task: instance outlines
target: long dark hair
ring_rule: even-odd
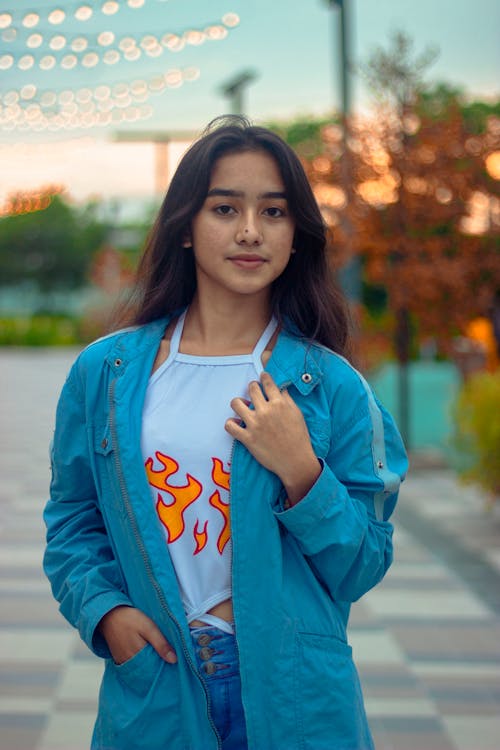
[[[162,317],[190,304],[196,289],[196,276],[193,250],[181,246],[189,233],[192,219],[202,207],[208,192],[212,171],[217,160],[227,153],[264,151],[271,155],[278,165],[284,183],[289,209],[295,221],[294,253],[284,271],[273,283],[271,301],[273,313],[285,328],[293,329],[306,339],[315,340],[342,354],[349,353],[349,318],[347,305],[328,268],[326,253],[327,240],[326,227],[299,158],[281,138],[268,129],[253,125],[243,116],[222,116],[211,122],[200,137],[183,156],[173,177],[147,242],[137,270],[136,282],[129,300],[120,317],[120,323],[143,324]]]

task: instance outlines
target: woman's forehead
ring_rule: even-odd
[[[219,188],[223,189],[229,187],[236,189],[241,189],[245,186],[254,187],[260,184],[266,192],[273,191],[284,192],[284,182],[277,162],[273,156],[264,150],[254,150],[252,151],[230,152],[219,157],[214,164],[211,174],[209,189]]]

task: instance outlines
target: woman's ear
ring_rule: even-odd
[[[183,237],[182,242],[182,247],[185,248],[191,248],[192,246],[192,240],[190,234],[190,232],[186,232]]]

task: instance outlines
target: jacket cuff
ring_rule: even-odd
[[[110,611],[118,606],[127,606],[132,607],[133,605],[129,598],[123,593],[118,591],[111,591],[99,595],[93,598],[91,602],[87,604],[85,621],[80,628],[80,634],[82,639],[93,652],[97,656],[106,659],[111,658],[111,654],[104,638],[98,630],[98,626],[102,618]]]
[[[299,501],[289,509],[285,509],[285,502],[282,503],[282,509],[274,511],[276,516],[289,532],[307,546],[307,539],[313,534],[317,536],[319,523],[323,520],[326,515],[331,515],[332,504],[337,498],[337,489],[343,489],[343,487],[326,463],[319,458],[322,469],[319,476],[307,494]]]

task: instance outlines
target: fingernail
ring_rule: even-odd
[[[166,655],[166,661],[169,663],[173,664],[177,662],[177,658],[175,653],[172,651],[168,651]]]

